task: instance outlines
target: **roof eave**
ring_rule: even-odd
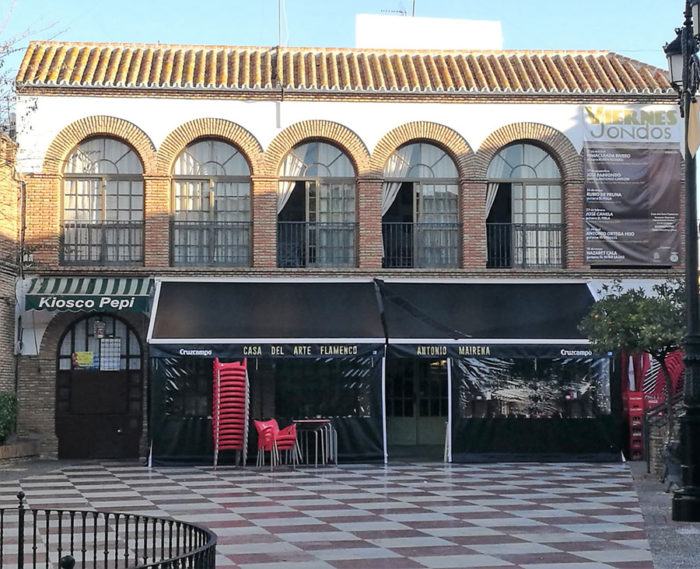
[[[670,88],[664,90],[660,88],[652,90],[648,88],[623,91],[612,89],[605,90],[601,89],[545,90],[524,89],[512,90],[499,88],[493,89],[464,88],[416,89],[408,90],[403,88],[377,89],[358,89],[330,87],[284,87],[255,85],[251,87],[228,86],[163,84],[159,85],[126,85],[122,83],[112,84],[106,83],[85,85],[62,82],[16,82],[17,89],[20,94],[23,88],[48,90],[53,88],[90,91],[153,91],[211,92],[250,93],[260,93],[311,94],[316,92],[326,94],[365,95],[434,96],[449,98],[468,96],[514,96],[528,98],[570,97],[579,99],[583,96],[602,97],[628,97],[632,96],[677,98],[677,92]]]

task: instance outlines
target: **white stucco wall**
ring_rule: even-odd
[[[18,168],[22,172],[40,172],[45,152],[53,139],[66,127],[75,121],[90,116],[104,115],[116,117],[132,123],[145,132],[157,149],[172,130],[191,120],[201,118],[218,118],[233,122],[248,130],[265,149],[282,130],[298,122],[308,120],[325,120],[339,123],[351,130],[362,140],[370,153],[381,138],[398,126],[415,121],[427,121],[444,125],[460,134],[475,152],[492,132],[506,125],[522,122],[540,123],[558,130],[569,139],[577,151],[581,151],[584,137],[583,104],[532,104],[526,103],[482,104],[343,102],[244,101],[143,98],[61,97],[19,97],[17,102],[19,158]],[[672,127],[671,141],[681,141],[682,120]],[[654,105],[653,109],[677,112],[676,105]]]
[[[53,97],[19,97],[17,104],[19,156],[19,170],[23,172],[38,172],[48,146],[60,131],[76,120],[93,115],[113,116],[130,122],[143,130],[157,149],[169,133],[187,121],[199,118],[218,118],[231,121],[250,131],[264,148],[285,128],[303,120],[326,120],[339,123],[356,133],[370,152],[385,134],[403,124],[415,121],[429,121],[447,126],[461,134],[475,151],[495,129],[516,122],[532,122],[545,124],[560,131],[569,138],[578,151],[582,146],[581,106],[574,104],[468,104],[400,103],[314,102],[235,101],[146,98]],[[280,106],[280,122],[276,105]]]

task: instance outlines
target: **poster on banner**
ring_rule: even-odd
[[[680,152],[681,122],[677,109],[672,106],[630,106],[596,105],[583,107],[585,188],[585,258],[590,265],[673,266],[681,263],[680,238],[681,156]]]
[[[74,369],[97,369],[98,365],[96,360],[95,355],[92,351],[77,351],[72,353],[72,365]]]
[[[101,371],[119,371],[121,368],[121,338],[104,338],[100,340],[100,353],[101,351],[100,368]]]

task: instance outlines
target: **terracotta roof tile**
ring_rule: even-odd
[[[431,92],[588,93],[669,93],[670,88],[665,71],[607,51],[445,51],[367,50],[331,48],[290,48],[78,43],[64,42],[30,42],[17,76],[18,84],[26,86],[64,86],[98,88],[127,88],[132,89],[177,88],[232,90],[276,90],[280,88],[303,91],[318,90],[361,92]]]

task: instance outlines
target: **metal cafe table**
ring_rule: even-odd
[[[321,465],[333,464],[337,464],[337,434],[330,420],[331,419],[317,418],[313,419],[299,419],[293,421],[296,427],[298,440],[304,459],[310,464],[311,451],[313,447],[314,464],[317,468],[319,461]]]

